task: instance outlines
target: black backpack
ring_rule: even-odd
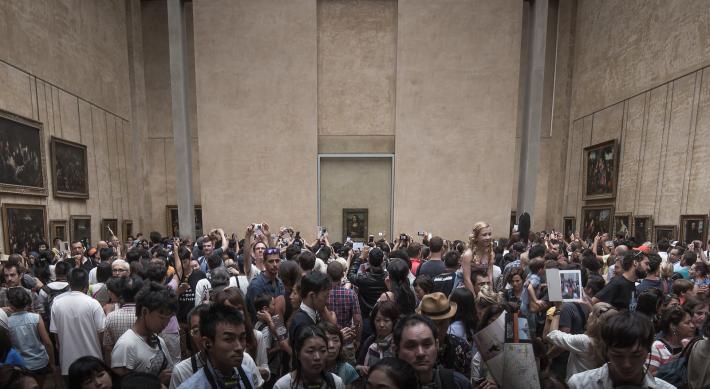
[[[692,347],[703,337],[696,337],[691,340],[683,349],[680,353],[667,363],[659,367],[656,374],[656,378],[659,378],[679,389],[683,389],[688,388],[688,363]]]
[[[46,284],[40,289],[48,295],[44,303],[44,312],[43,319],[48,329],[51,317],[51,308],[53,301],[55,297],[70,290],[69,285],[61,289],[55,289],[49,288]]]

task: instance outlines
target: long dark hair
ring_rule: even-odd
[[[291,384],[291,388],[295,389],[299,386],[299,382],[302,379],[301,364],[299,357],[300,352],[307,340],[314,337],[321,338],[325,343],[327,348],[327,337],[323,331],[316,326],[307,326],[298,331],[294,340],[293,344],[292,365],[294,369],[294,378]],[[328,389],[336,389],[328,383],[330,380],[326,379],[326,374],[325,369],[321,371],[321,375]]]
[[[455,288],[452,293],[449,299],[457,304],[457,310],[452,322],[460,320],[464,325],[466,332],[466,336],[470,337],[472,333],[476,330],[477,322],[476,306],[474,297],[470,290],[466,288]]]
[[[406,314],[414,313],[416,306],[416,299],[408,280],[409,268],[405,261],[399,258],[395,258],[389,262],[387,269],[390,282],[390,288],[395,300],[400,306],[401,313]]]

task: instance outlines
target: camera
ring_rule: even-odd
[[[262,230],[262,224],[254,224],[254,229],[255,231],[260,230]]]

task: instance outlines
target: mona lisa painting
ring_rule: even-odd
[[[357,241],[362,242],[368,237],[368,209],[358,208],[359,209],[347,208],[343,208],[343,234],[342,241],[345,242],[349,236],[352,241]]]

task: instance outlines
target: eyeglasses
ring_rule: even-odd
[[[192,336],[197,336],[199,333],[199,328],[191,328],[193,329],[189,329],[191,330],[189,331]]]

